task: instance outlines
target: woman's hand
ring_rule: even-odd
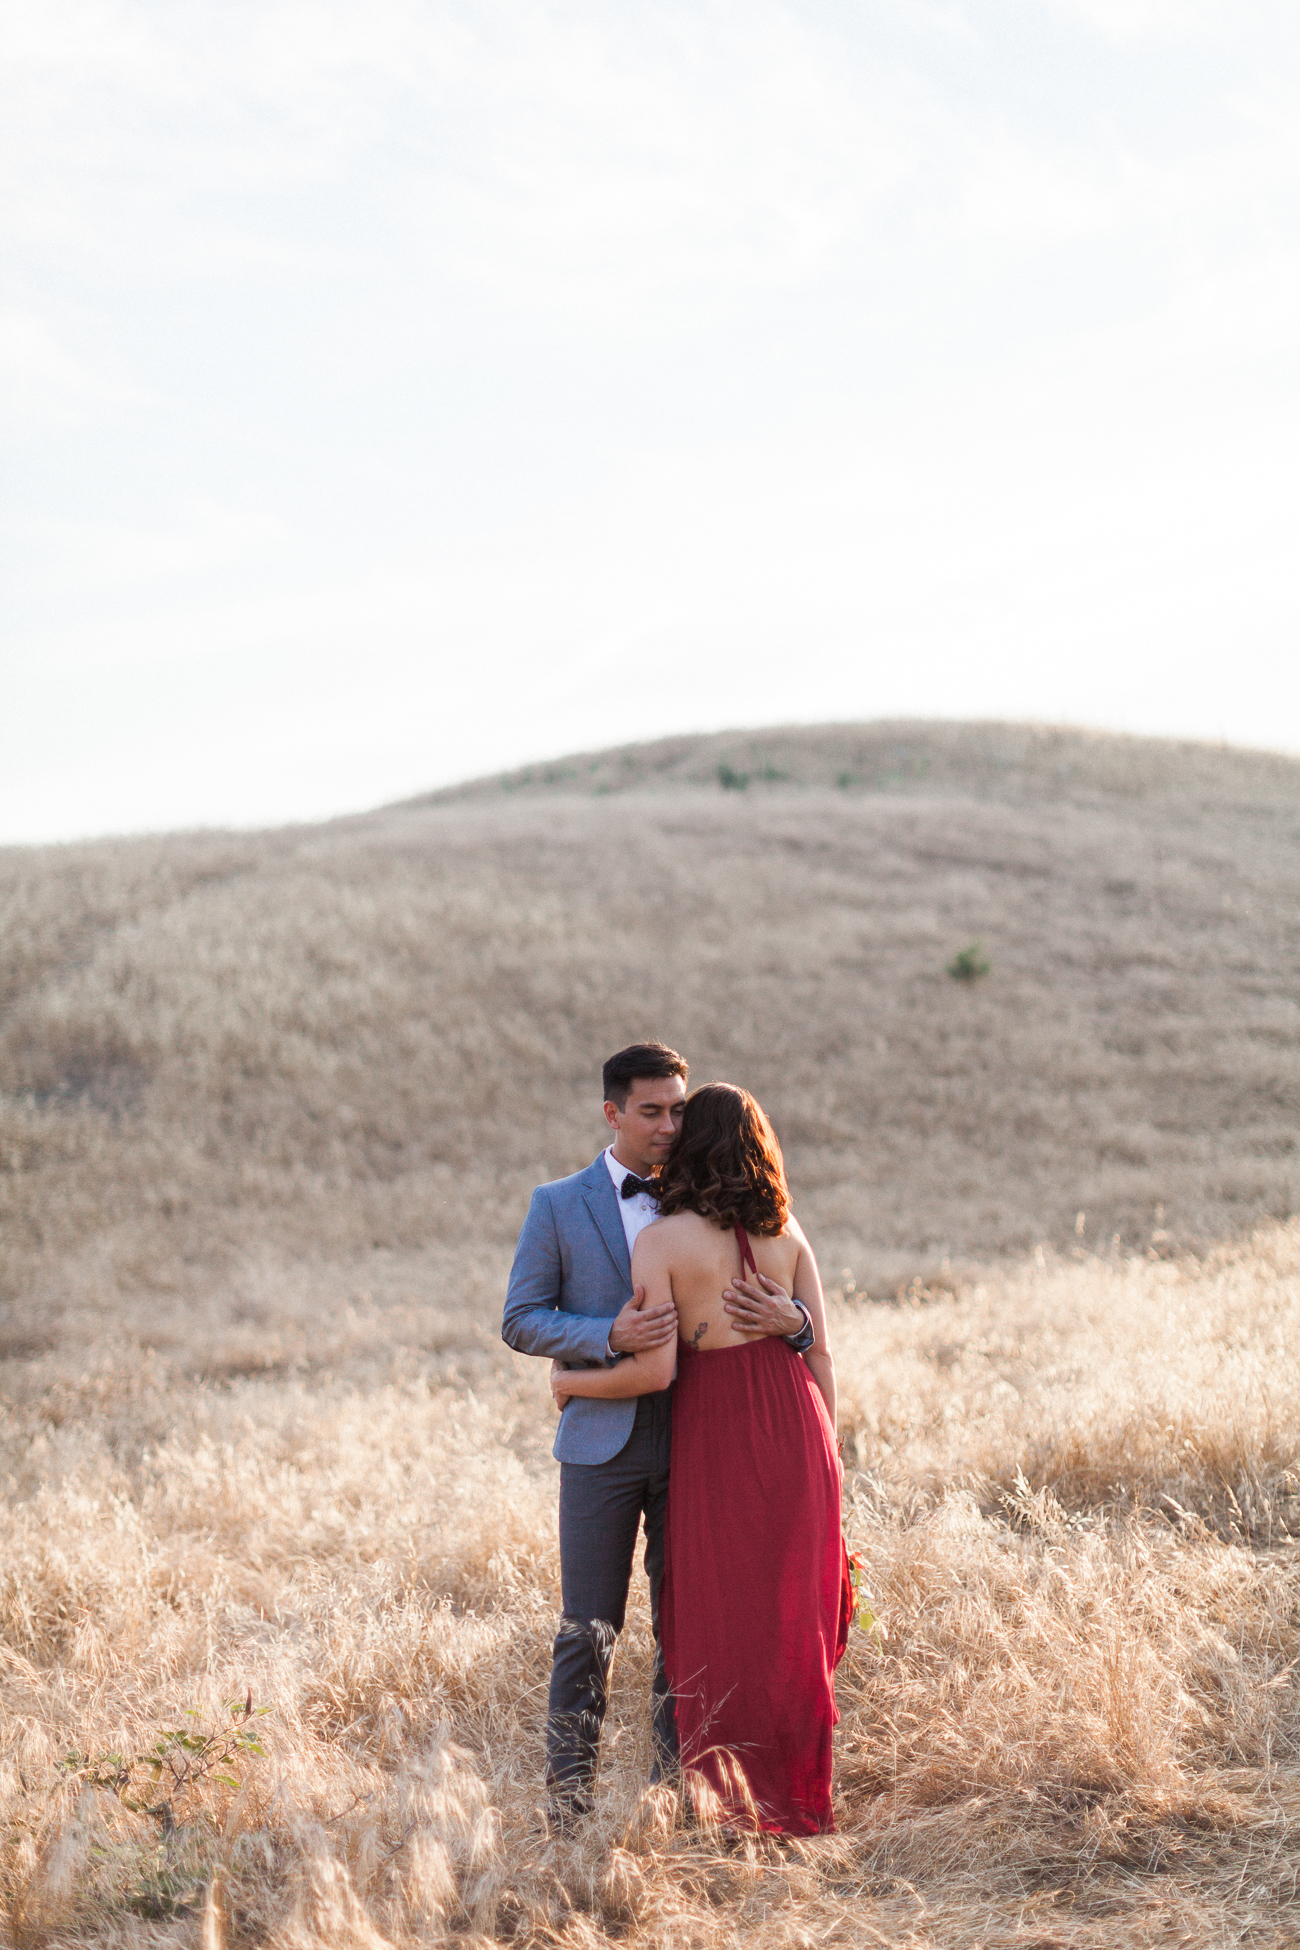
[[[573,1398],[572,1393],[565,1385],[570,1372],[559,1360],[553,1360],[551,1364],[550,1377],[550,1387],[557,1409],[562,1413],[569,1400]]]

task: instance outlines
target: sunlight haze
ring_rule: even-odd
[[[1300,750],[1296,514],[1300,16],[1287,4],[1089,0],[763,4],[406,4],[398,0],[193,4],[49,0],[3,11],[6,294],[0,312],[4,421],[1,840],[324,817],[522,762],[678,730],[883,717],[1031,719]]]

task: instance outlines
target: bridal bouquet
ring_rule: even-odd
[[[865,1580],[865,1568],[861,1552],[846,1552],[854,1603],[854,1622],[865,1631],[874,1633],[883,1647],[885,1633],[868,1595]]]

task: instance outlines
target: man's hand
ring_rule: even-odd
[[[637,1285],[634,1294],[612,1322],[609,1335],[609,1345],[614,1352],[622,1354],[638,1354],[657,1348],[675,1336],[677,1329],[676,1309],[671,1301],[662,1301],[647,1307],[645,1286]]]
[[[738,1331],[758,1337],[785,1337],[799,1333],[804,1327],[804,1313],[777,1282],[760,1273],[755,1273],[756,1285],[742,1278],[734,1279],[723,1292],[724,1309]]]
[[[550,1372],[550,1387],[557,1409],[562,1412],[571,1396],[564,1384],[569,1371],[559,1360],[552,1360]]]

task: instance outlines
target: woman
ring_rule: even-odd
[[[656,1181],[660,1217],[636,1238],[631,1274],[649,1306],[667,1297],[678,1309],[678,1342],[603,1369],[553,1369],[552,1387],[561,1408],[572,1395],[620,1397],[659,1391],[676,1378],[660,1629],[688,1784],[698,1803],[718,1807],[730,1825],[798,1835],[830,1830],[831,1731],[837,1718],[831,1675],[844,1650],[852,1601],[841,1528],[841,1474],[835,1446],[835,1375],[816,1260],[790,1208],[780,1148],[764,1111],[746,1091],[713,1082],[688,1098],[679,1136]],[[808,1308],[816,1339],[802,1358],[781,1339],[745,1334],[724,1310],[730,1287],[749,1273],[779,1284]]]

